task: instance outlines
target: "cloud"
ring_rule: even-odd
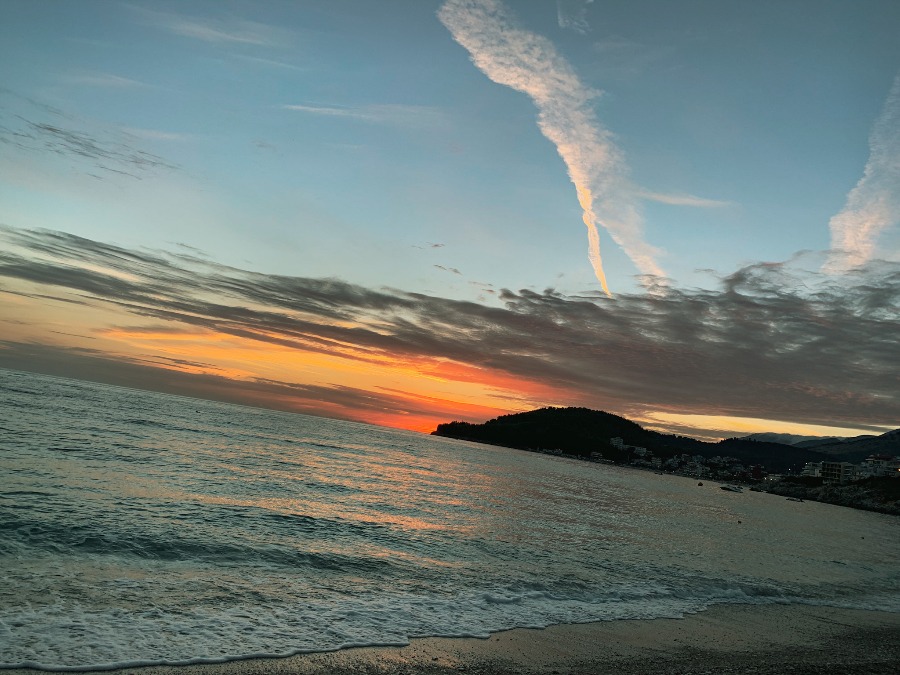
[[[878,237],[884,231],[900,224],[900,75],[896,75],[881,113],[873,126],[869,141],[870,155],[864,170],[864,175],[848,195],[844,209],[830,220],[832,254],[824,268],[831,273],[841,273],[865,263],[873,257]]]
[[[11,131],[6,128],[0,129],[0,141],[31,152],[52,153],[87,161],[95,168],[106,172],[140,178],[139,174],[157,169],[175,170],[176,166],[165,161],[162,157],[130,146],[122,141],[77,129],[62,127],[52,123],[21,120],[23,124],[17,131]]]
[[[0,126],[0,145],[32,155],[54,155],[68,159],[98,178],[112,174],[122,175],[137,179],[161,171],[173,171],[179,168],[160,156],[142,149],[134,142],[137,136],[155,134],[160,141],[160,132],[134,129],[128,130],[91,129],[87,122],[35,101],[8,91],[0,90],[10,107]],[[91,172],[100,172],[101,176]]]
[[[153,356],[145,358],[123,357],[84,347],[70,347],[0,340],[0,367],[56,375],[129,387],[139,384],[144,389],[231,403],[258,405],[279,410],[358,421],[363,420],[387,425],[415,427],[417,422],[423,431],[432,431],[435,420],[443,420],[463,410],[480,418],[492,417],[504,411],[460,402],[449,409],[446,401],[405,391],[381,389],[372,390],[342,385],[299,384],[266,378],[254,378],[238,382],[221,374],[220,369],[212,364],[168,357]]]
[[[544,393],[532,400],[528,391],[517,391],[519,409],[529,399],[538,404],[583,405],[640,418],[652,413],[716,415],[768,419],[831,426],[897,426],[900,421],[900,373],[896,367],[900,330],[900,262],[873,261],[840,278],[817,272],[818,260],[807,256],[787,263],[757,263],[721,277],[716,289],[667,289],[664,294],[623,294],[612,300],[595,293],[567,297],[555,291],[501,290],[493,306],[389,289],[371,289],[336,280],[258,274],[175,253],[130,250],[63,233],[0,228],[0,274],[12,290],[24,282],[46,286],[52,295],[112,307],[135,317],[308,353],[318,353],[366,364],[408,363],[424,372],[440,368],[444,377],[461,381],[508,382],[508,389],[527,385]],[[397,405],[396,415],[414,404],[380,399],[385,406]],[[309,396],[324,394],[298,385]],[[245,384],[231,382],[235,392]]]
[[[158,141],[177,142],[184,142],[194,138],[188,134],[151,129],[136,128],[130,127],[123,127],[122,131],[131,136],[141,139]]]
[[[70,84],[110,88],[130,88],[143,87],[148,86],[144,83],[133,79],[107,73],[83,73],[66,77],[65,81]]]
[[[556,147],[574,185],[589,237],[589,259],[604,291],[609,294],[600,254],[598,225],[602,225],[633,261],[642,274],[663,278],[663,271],[656,262],[657,251],[643,240],[643,221],[627,177],[627,166],[610,133],[597,120],[591,104],[597,93],[584,85],[569,64],[547,39],[518,28],[504,5],[498,0],[448,0],[437,13],[455,40],[468,51],[474,64],[492,81],[527,94],[538,108],[538,124],[541,131]]]
[[[637,191],[637,196],[644,199],[670,205],[703,208],[721,208],[733,206],[734,202],[708,199],[688,194],[674,194],[645,191]]]
[[[272,67],[280,69],[299,71],[304,71],[308,69],[294,64],[293,64],[282,61],[243,54],[236,54],[235,57],[241,60],[256,64]]]
[[[675,51],[669,46],[657,43],[650,45],[638,42],[629,38],[618,35],[610,35],[594,42],[592,46],[594,52],[598,58],[590,65],[593,71],[609,78],[632,78],[640,74],[652,65],[662,62],[671,64]]]
[[[445,116],[440,110],[426,106],[395,104],[371,104],[354,107],[301,104],[285,104],[280,107],[283,109],[320,116],[329,117],[354,119],[377,124],[390,124],[404,126],[434,126],[445,122]]]
[[[222,18],[196,17],[132,6],[132,10],[138,14],[146,23],[178,36],[215,44],[281,47],[288,43],[288,34],[286,30],[279,27],[235,17]]]
[[[587,5],[592,4],[593,0],[557,0],[557,18],[560,28],[571,30],[583,34],[587,33],[590,29],[587,19]]]

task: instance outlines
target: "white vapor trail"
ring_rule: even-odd
[[[862,178],[850,192],[843,210],[831,218],[830,223],[832,252],[824,268],[829,273],[840,273],[859,266],[872,258],[878,236],[889,227],[900,224],[900,75],[896,75],[881,113],[873,125],[869,141],[870,155]]]
[[[437,14],[456,41],[468,51],[474,64],[491,80],[526,94],[532,99],[538,110],[538,125],[544,136],[554,143],[574,185],[588,232],[590,261],[604,292],[610,295],[601,260],[597,224],[602,225],[622,248],[644,275],[665,276],[655,260],[658,251],[643,241],[643,223],[627,177],[627,170],[620,151],[612,141],[610,133],[598,122],[589,102],[598,94],[582,83],[570,65],[547,39],[517,27],[503,3],[498,0],[447,0]]]

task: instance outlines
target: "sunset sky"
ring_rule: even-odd
[[[900,428],[900,3],[895,0],[517,0],[100,1],[4,0],[0,5],[0,366],[426,431],[452,419],[473,421],[547,405],[579,405],[622,414],[657,429],[710,438],[762,431],[850,435]]]

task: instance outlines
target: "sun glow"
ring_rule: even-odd
[[[486,419],[510,412],[530,409],[558,399],[561,393],[549,387],[500,372],[443,358],[412,357],[345,347],[334,353],[187,326],[165,328],[149,327],[114,327],[99,332],[102,337],[117,344],[136,360],[188,374],[213,375],[241,382],[282,384],[280,388],[247,391],[244,396],[255,405],[357,420],[374,424],[430,433],[439,423],[455,419]],[[311,398],[313,389],[319,394]]]
[[[645,426],[665,431],[668,425],[674,425],[707,431],[709,437],[718,439],[734,436],[765,432],[827,437],[832,436],[840,437],[882,433],[890,430],[887,426],[881,431],[874,431],[870,429],[843,427],[798,423],[767,419],[729,416],[656,412],[647,415],[643,422]]]

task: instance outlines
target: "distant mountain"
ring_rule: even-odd
[[[820,444],[805,447],[810,450],[824,455],[829,459],[843,461],[859,462],[872,454],[878,454],[894,456],[900,455],[900,428],[877,436],[865,435],[834,441],[827,441]]]
[[[826,442],[835,442],[844,440],[844,438],[838,437],[826,437],[802,435],[783,433],[763,432],[748,435],[740,438],[747,440],[771,442],[802,447],[811,447]]]
[[[801,447],[816,448],[823,446],[835,446],[878,437],[874,435],[860,435],[853,437],[821,437],[817,439],[812,439],[804,441],[794,444]]]
[[[598,452],[617,461],[624,453],[609,445],[609,438],[620,437],[626,445],[643,447],[664,458],[679,454],[699,455],[704,457],[725,456],[735,457],[746,465],[762,464],[772,471],[800,470],[805,462],[830,459],[835,456],[814,450],[781,443],[739,438],[726,439],[717,443],[710,443],[687,437],[665,434],[645,429],[633,421],[610,413],[582,408],[545,408],[537,410],[502,416],[481,424],[475,424],[457,421],[439,425],[433,434],[448,437],[528,450],[549,450],[558,449],[568,454],[583,455]]]
[[[798,441],[791,444],[799,447],[814,448],[821,445],[837,444],[844,443],[851,440],[853,440],[857,437],[814,437]]]
[[[744,436],[742,440],[755,441],[763,441],[771,443],[781,443],[795,447],[822,453],[832,460],[836,459],[840,461],[858,462],[873,454],[880,455],[895,455],[900,453],[900,446],[897,442],[900,438],[900,429],[878,436],[867,434],[860,436],[801,436],[797,434],[779,434],[768,432]]]

